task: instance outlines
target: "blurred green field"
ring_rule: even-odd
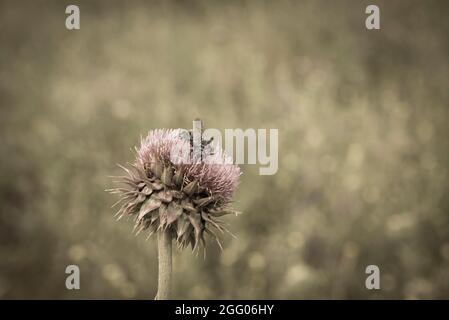
[[[279,128],[279,170],[275,176],[259,176],[257,166],[244,164],[242,180],[236,195],[235,208],[245,213],[227,219],[238,238],[225,237],[223,252],[213,243],[209,244],[206,260],[187,251],[174,253],[174,296],[179,299],[302,299],[321,298],[344,299],[412,299],[449,298],[449,122],[449,3],[445,1],[206,1],[196,2],[78,1],[81,11],[81,30],[65,30],[65,1],[0,1],[0,9],[0,298],[132,298],[154,298],[157,282],[156,238],[145,241],[146,235],[132,236],[132,221],[115,222],[111,206],[117,199],[103,191],[112,185],[108,176],[120,173],[115,164],[133,161],[132,147],[138,143],[141,135],[154,128],[191,128],[193,119],[200,116],[209,128]],[[366,5],[376,3],[381,9],[381,31],[367,31],[364,26]],[[65,266],[75,264],[81,268],[81,290],[71,292],[65,288]],[[381,269],[381,291],[365,289],[365,266],[376,263]]]

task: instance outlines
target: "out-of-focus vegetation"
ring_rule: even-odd
[[[0,298],[154,298],[157,280],[156,242],[131,234],[132,221],[115,222],[110,207],[116,199],[103,191],[112,185],[108,176],[120,173],[115,164],[133,161],[132,148],[149,129],[163,127],[191,128],[193,118],[201,117],[209,128],[279,128],[279,172],[273,176],[258,176],[258,167],[246,165],[234,206],[245,214],[227,219],[239,239],[225,238],[223,253],[211,242],[205,260],[185,252],[175,252],[174,262],[175,298],[286,298],[449,298],[449,202],[448,198],[449,128],[449,26],[447,1],[375,1],[381,9],[381,31],[365,30],[365,7],[372,2],[358,1],[205,1],[201,2],[81,1],[81,31],[65,30],[65,1],[0,1],[0,175]],[[81,291],[68,291],[65,287],[65,267],[73,263],[81,268]],[[381,269],[381,290],[365,290],[365,266],[376,263]]]

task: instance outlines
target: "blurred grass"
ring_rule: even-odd
[[[228,219],[239,240],[225,238],[223,253],[211,243],[206,260],[186,252],[174,254],[175,298],[245,299],[352,298],[449,298],[448,104],[449,56],[447,1],[376,1],[381,10],[381,31],[367,31],[364,26],[366,1],[252,1],[208,2],[80,1],[81,31],[67,31],[64,25],[66,3],[59,1],[0,1],[0,150],[2,157],[0,165],[0,298],[151,298],[155,295],[157,270],[155,241],[131,235],[131,221],[115,223],[110,207],[115,199],[102,190],[111,185],[107,176],[119,172],[115,164],[134,160],[130,150],[149,129],[163,127],[191,128],[191,120],[200,116],[209,128],[279,128],[279,172],[273,176],[259,176],[257,166],[245,166],[235,206],[245,214]],[[66,291],[64,269],[70,263],[81,267],[81,291]],[[365,290],[365,266],[376,263],[381,269],[381,291]]]

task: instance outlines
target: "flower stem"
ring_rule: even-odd
[[[158,274],[159,272],[158,281],[158,290],[155,300],[169,300],[171,297],[172,268],[172,241],[169,229],[164,230],[162,229],[158,231]]]

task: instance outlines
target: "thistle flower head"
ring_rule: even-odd
[[[107,190],[113,193],[117,193],[122,196],[116,204],[122,204],[117,214],[120,218],[126,215],[135,217],[135,229],[139,232],[143,230],[149,230],[150,235],[161,229],[168,230],[181,249],[191,244],[193,250],[198,247],[199,242],[205,245],[204,233],[209,233],[222,247],[216,232],[229,232],[218,217],[235,212],[228,209],[238,182],[241,171],[223,151],[220,147],[212,147],[210,141],[206,141],[201,138],[200,155],[195,157],[192,133],[181,129],[157,129],[149,132],[147,136],[141,139],[140,147],[136,149],[137,156],[134,164],[129,168],[121,167],[126,171],[126,176],[120,176],[117,182],[122,183],[125,187]]]

